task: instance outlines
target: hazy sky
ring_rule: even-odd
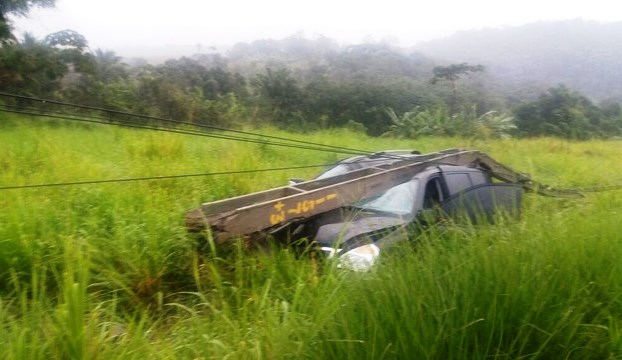
[[[217,45],[231,45],[237,42],[269,38],[279,39],[301,31],[310,39],[320,34],[344,43],[359,43],[369,36],[376,40],[392,37],[397,38],[399,45],[410,46],[422,41],[445,36],[461,30],[518,25],[543,20],[559,20],[580,18],[599,21],[622,21],[622,4],[615,0],[568,1],[528,0],[515,1],[501,0],[429,0],[423,1],[407,0],[318,0],[308,1],[262,0],[258,1],[242,0],[179,0],[169,1],[147,0],[57,0],[57,8],[32,11],[28,19],[16,19],[15,24],[18,31],[28,31],[41,38],[50,33],[66,29],[76,30],[86,37],[92,48],[116,49],[137,45],[156,46],[169,44],[210,46]]]

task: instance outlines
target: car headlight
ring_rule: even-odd
[[[368,244],[353,249],[340,256],[338,262],[338,267],[355,271],[368,271],[374,264],[380,253],[380,249],[374,244]]]
[[[319,249],[323,252],[327,259],[331,259],[333,258],[341,252],[341,249],[337,249],[333,247],[322,247]]]

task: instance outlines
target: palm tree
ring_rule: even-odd
[[[477,118],[476,125],[478,132],[485,137],[502,138],[510,137],[510,134],[517,129],[512,116],[494,111],[489,111]]]

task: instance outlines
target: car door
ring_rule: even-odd
[[[516,217],[520,215],[520,209],[522,201],[523,188],[519,185],[502,183],[488,183],[473,186],[465,189],[452,196],[441,204],[441,208],[444,214],[455,219],[467,219],[474,223],[485,221],[488,222],[493,222],[496,214],[501,213]]]

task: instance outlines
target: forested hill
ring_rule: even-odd
[[[602,100],[610,98],[622,98],[622,22],[614,23],[601,23],[576,19],[559,22],[539,22],[517,27],[511,27],[500,29],[487,29],[459,32],[452,36],[420,44],[415,48],[430,57],[449,62],[459,62],[464,61],[486,65],[488,71],[507,87],[522,88],[529,87],[545,88],[562,83],[596,100]]]
[[[308,39],[298,35],[279,40],[264,39],[234,45],[227,52],[219,53],[216,49],[155,64],[139,60],[125,63],[113,51],[89,50],[87,38],[72,30],[64,30],[39,39],[28,35],[21,41],[6,41],[0,48],[0,86],[3,92],[65,101],[89,106],[119,110],[207,126],[229,127],[266,124],[297,131],[304,131],[347,126],[374,135],[416,138],[427,135],[488,137],[519,136],[557,136],[582,139],[622,135],[622,67],[617,64],[622,47],[622,24],[601,25],[582,21],[534,24],[518,28],[461,33],[447,39],[422,45],[421,49],[403,49],[389,42],[340,45],[327,38]],[[0,99],[0,105],[18,106],[15,99]]]

